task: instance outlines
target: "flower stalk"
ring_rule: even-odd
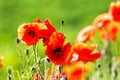
[[[64,21],[62,19],[61,22],[61,32],[63,32]]]

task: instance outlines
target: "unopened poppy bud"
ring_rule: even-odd
[[[31,71],[32,71],[36,70],[34,65],[31,69]]]
[[[12,80],[11,73],[12,75],[12,68],[10,67],[7,68],[8,80]]]
[[[8,74],[12,74],[12,69],[13,68],[9,67],[7,69]]]
[[[9,75],[8,78],[8,80],[12,80],[11,75]]]
[[[115,70],[114,74],[115,72],[115,79],[113,80],[117,80],[116,79],[118,75],[118,73],[116,69]]]
[[[99,68],[102,66],[99,64],[98,67]]]
[[[112,64],[112,62],[109,62],[109,67],[111,70]]]
[[[25,71],[20,72],[22,73],[22,78],[26,76],[27,75]]]
[[[47,57],[45,57],[45,62],[50,62],[50,59]]]
[[[24,74],[24,71],[20,72],[23,74]]]
[[[64,25],[64,21],[62,20],[61,19],[61,24]]]
[[[41,66],[41,60],[38,60],[38,66]]]
[[[16,41],[18,45],[20,42],[20,41],[17,37]]]
[[[26,55],[29,55],[29,50],[27,48],[26,53]]]
[[[65,21],[61,20],[61,25],[62,23],[61,28],[62,33],[63,32],[63,28],[64,22]]]

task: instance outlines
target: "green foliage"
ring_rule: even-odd
[[[51,21],[54,26],[59,30],[61,25],[60,20],[64,20],[65,22],[64,28],[64,32],[67,38],[66,39],[71,42],[74,43],[74,39],[75,39],[78,32],[81,28],[89,24],[91,24],[92,20],[99,14],[107,11],[109,7],[110,2],[114,0],[91,0],[93,1],[87,0],[51,0],[53,1],[49,0],[0,0],[0,55],[3,55],[4,57],[3,64],[3,68],[0,69],[0,80],[6,80],[7,75],[6,71],[6,67],[9,66],[11,66],[15,68],[15,69],[19,69],[20,68],[19,61],[19,56],[17,47],[16,42],[17,34],[17,30],[18,26],[24,22],[33,22],[34,19],[39,17],[43,22],[45,19],[46,18],[50,18]],[[14,73],[16,73],[15,75],[19,76],[17,71]],[[98,41],[97,39],[93,41]],[[115,45],[119,46],[120,45],[115,44]],[[119,52],[119,49],[116,51]],[[25,55],[24,52],[23,55]]]

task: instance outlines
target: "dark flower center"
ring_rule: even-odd
[[[118,11],[117,14],[120,15],[120,11]]]
[[[33,31],[29,31],[28,34],[32,36],[32,38],[35,36],[35,32]]]
[[[55,53],[63,51],[62,50],[62,48],[61,47],[57,47],[57,48],[52,51]]]

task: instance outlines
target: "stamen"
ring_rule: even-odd
[[[35,33],[34,31],[29,31],[28,34],[32,36],[32,39],[34,37]]]
[[[60,47],[58,47],[54,50],[52,51],[55,53],[63,51],[62,50],[62,48]]]
[[[118,14],[119,15],[120,15],[120,11],[116,13]]]

